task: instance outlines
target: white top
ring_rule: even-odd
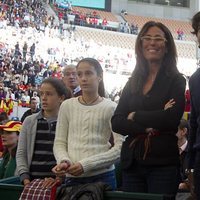
[[[58,117],[55,140],[54,143],[54,154],[58,164],[63,160],[66,160],[72,163],[80,162],[83,168],[84,174],[80,177],[86,177],[95,175],[103,173],[114,169],[113,164],[119,159],[123,138],[122,136],[116,133],[113,133],[115,145],[111,148],[109,141],[112,132],[111,127],[111,123],[110,121],[116,107],[116,103],[104,98],[101,102],[95,105],[87,106],[89,105],[84,105],[79,102],[78,97],[65,100],[61,105]],[[69,173],[65,176],[71,176]]]
[[[179,147],[179,151],[180,155],[184,150],[185,152],[185,150],[187,146],[188,142],[187,139],[183,145]]]

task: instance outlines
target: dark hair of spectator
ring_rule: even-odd
[[[144,84],[147,79],[149,72],[148,64],[143,54],[143,49],[142,44],[141,37],[143,37],[150,28],[155,27],[156,27],[163,31],[165,35],[166,40],[166,52],[163,59],[161,66],[162,71],[167,75],[169,76],[174,74],[179,73],[177,67],[177,52],[174,40],[172,35],[169,29],[163,24],[159,22],[151,21],[149,21],[143,26],[136,40],[135,50],[136,56],[136,65],[131,77],[131,81],[132,91],[134,93],[141,93]]]
[[[48,84],[52,85],[55,89],[59,97],[60,96],[64,96],[66,100],[67,99],[68,99],[72,97],[71,91],[67,88],[66,87],[63,81],[59,79],[50,77],[51,78],[44,79],[41,85],[44,84]]]
[[[30,100],[30,104],[32,101],[36,101],[36,98],[32,97]]]
[[[100,64],[96,59],[92,58],[84,58],[78,62],[77,67],[78,69],[78,66],[81,64],[79,63],[86,62],[90,65],[94,67],[95,71],[96,71],[98,76],[103,75],[103,70]],[[105,97],[105,91],[103,79],[99,82],[98,92],[101,97]]]
[[[200,12],[198,12],[193,16],[192,21],[192,27],[194,30],[192,33],[196,35],[197,35],[198,31],[199,28],[200,30]]]

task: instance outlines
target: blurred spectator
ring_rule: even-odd
[[[33,58],[35,54],[35,44],[34,42],[30,48],[30,53],[31,59],[33,62]]]
[[[20,132],[21,126],[21,122],[17,121],[10,121],[6,123],[4,124],[6,125],[1,125],[0,128],[0,133],[2,138],[2,142],[4,147],[3,158],[0,162],[0,179],[11,177],[17,174],[15,173],[16,169],[16,152],[18,141],[18,136]]]
[[[4,121],[8,120],[8,116],[6,112],[1,112],[0,115],[0,123],[1,125]],[[3,147],[1,135],[0,136],[0,159],[2,157],[2,153],[4,148]]]
[[[21,100],[25,102],[25,103],[29,105],[31,97],[30,99],[30,96],[28,95],[28,91],[26,90],[22,92],[22,95]]]
[[[75,65],[67,65],[63,70],[63,82],[65,83],[66,87],[70,89],[73,94],[73,96],[77,96],[81,95],[81,89],[78,82],[77,78],[77,74],[76,67]]]
[[[19,42],[17,42],[15,46],[15,57],[18,57],[20,55]]]
[[[35,92],[34,90],[33,94],[33,98],[35,98],[37,102],[37,106],[39,107],[40,103],[40,99],[36,90]]]
[[[102,26],[103,30],[107,30],[107,26],[108,22],[106,18],[104,18],[102,22]]]
[[[8,91],[6,95],[6,99],[10,99],[15,100],[15,96],[11,88],[8,88]]]
[[[80,26],[84,26],[85,20],[85,15],[81,12],[80,12],[79,16],[80,24],[79,22]]]
[[[122,9],[121,12],[122,15],[128,15],[127,11],[124,9]]]
[[[23,48],[23,61],[26,61],[26,56],[28,48],[28,46],[26,42],[25,41]]]
[[[176,135],[178,138],[178,143],[180,158],[180,178],[179,189],[182,190],[189,190],[188,182],[186,173],[187,163],[186,157],[188,150],[188,141],[189,127],[187,120],[183,119],[181,119],[180,122],[178,129],[178,131]]]
[[[34,113],[36,113],[40,111],[40,110],[37,105],[38,104],[37,100],[33,97],[32,96],[30,103],[30,109],[26,111],[23,115],[21,119],[22,124],[23,122],[27,116],[32,115]]]
[[[138,25],[136,24],[135,26],[132,22],[130,29],[131,29],[131,34],[133,34],[137,35],[138,33]]]
[[[3,88],[0,88],[0,100],[3,99],[7,98],[6,97],[6,94]]]
[[[183,40],[184,33],[182,29],[179,28],[177,31],[177,35],[178,35],[177,39],[179,40]]]

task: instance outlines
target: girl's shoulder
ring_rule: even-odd
[[[64,102],[63,100],[62,107],[64,106],[68,106],[74,104],[78,104],[79,101],[78,100],[79,97],[73,97],[69,99],[66,99]]]
[[[107,98],[103,98],[103,103],[102,101],[103,105],[105,105],[110,108],[113,109],[115,109],[117,107],[117,103],[113,101],[112,100]]]

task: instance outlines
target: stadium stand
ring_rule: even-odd
[[[195,39],[195,38],[191,33],[192,30],[191,25],[189,22],[177,20],[165,19],[158,18],[152,17],[148,17],[132,15],[128,14],[130,15],[124,15],[122,16],[130,25],[131,23],[138,24],[140,28],[141,27],[148,21],[151,20],[155,21],[159,21],[164,24],[170,29],[173,34],[174,38],[177,38],[177,31],[180,27],[184,32],[184,40],[189,40],[194,41]]]
[[[134,49],[135,45],[136,36],[135,35],[120,33],[116,32],[106,31],[95,29],[88,28],[84,27],[77,27],[77,31],[75,31],[74,36],[77,38],[83,38],[88,41],[92,39],[94,42],[99,43],[110,46],[114,46],[129,49]],[[184,41],[177,41],[176,39],[176,44],[177,48],[178,56],[184,58],[195,59],[196,51],[196,45],[194,42]]]
[[[84,13],[88,14],[86,13],[91,13],[96,12],[100,17],[102,19],[106,18],[108,21],[119,22],[115,15],[110,12],[103,11],[99,10],[86,8],[82,7],[73,7],[75,10],[80,12]]]
[[[99,30],[100,29],[94,29],[83,27],[76,27],[77,31],[75,31],[74,36],[76,37],[83,38],[86,40],[90,41],[91,39],[95,41],[97,43],[101,43],[105,45],[112,46],[114,46],[129,49],[134,49],[135,44],[135,40],[136,36],[130,34],[126,34],[115,32]]]

